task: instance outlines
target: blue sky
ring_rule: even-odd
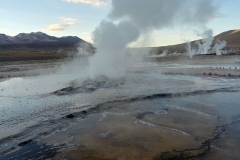
[[[27,33],[41,31],[53,36],[61,37],[70,35],[79,37],[88,41],[91,41],[91,33],[98,25],[101,20],[107,17],[108,12],[111,10],[111,0],[0,0],[0,32],[12,36],[16,35],[19,33]],[[145,35],[142,35],[138,41],[131,45],[136,47],[147,46],[158,46],[174,44],[185,42],[187,40],[193,40],[198,38],[193,30],[182,26],[177,26],[170,28],[158,31],[154,31]],[[228,30],[240,28],[240,12],[239,8],[240,4],[240,0],[216,0],[216,4],[219,8],[220,17],[213,20],[207,24],[208,28],[212,29],[215,35]]]

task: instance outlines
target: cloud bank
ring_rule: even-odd
[[[57,31],[63,31],[70,27],[75,25],[78,24],[77,19],[64,17],[60,17],[60,19],[61,19],[66,23],[62,24],[53,24],[49,25],[49,27],[45,29],[42,30],[45,31],[49,31],[51,32],[54,31],[52,32]]]
[[[120,20],[126,17],[132,21],[138,28],[145,29],[155,29],[159,30],[163,28],[168,28],[174,25],[178,24],[199,25],[203,24],[204,25],[218,15],[217,8],[213,4],[213,0],[112,0],[112,9],[110,13],[109,12],[109,17],[113,20]]]
[[[106,5],[106,3],[100,0],[62,0],[66,2],[77,3],[82,3],[91,5],[96,6],[101,6]]]

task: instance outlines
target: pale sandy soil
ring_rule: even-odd
[[[0,69],[0,80],[6,78],[15,77],[32,76],[42,74],[48,74],[54,72],[54,68],[58,65],[59,65],[59,62],[43,63],[28,63],[24,62],[27,64],[16,63],[18,64],[8,64],[10,63],[5,64],[1,64]]]
[[[58,64],[32,64],[1,66],[0,76],[11,74],[16,76],[24,74],[28,76],[13,82],[8,77],[1,80],[6,91],[13,90],[8,94],[16,94],[12,96],[5,96],[5,91],[0,91],[0,100],[4,100],[0,106],[2,113],[0,127],[5,129],[4,135],[0,141],[1,154],[17,148],[20,150],[1,156],[0,160],[13,158],[18,159],[91,159],[181,159],[237,159],[240,151],[240,142],[238,136],[238,127],[240,123],[239,93],[240,85],[240,79],[236,76],[240,75],[240,56],[208,56],[206,57],[195,57],[191,60],[187,57],[167,57],[159,59],[152,59],[140,64],[137,64],[130,68],[125,78],[124,84],[116,87],[100,89],[90,93],[83,93],[59,96],[49,94],[52,87],[60,87],[65,85],[54,86],[52,79],[45,76],[32,76],[39,73],[46,75],[55,71],[52,67]],[[211,76],[202,76],[202,72],[232,75],[227,77]],[[35,93],[39,83],[47,84],[46,90],[39,88],[40,96]],[[26,82],[31,82],[33,86],[22,90],[20,86]],[[29,140],[29,144],[19,147],[20,143]],[[71,120],[65,116],[71,113],[75,116]],[[5,69],[19,68],[8,73]],[[71,80],[67,75],[64,79]],[[19,94],[13,91],[19,89]],[[14,87],[10,85],[12,82]]]

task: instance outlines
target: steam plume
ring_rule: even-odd
[[[222,41],[218,40],[217,41],[213,49],[215,50],[217,56],[218,55],[222,55],[222,49],[226,46],[227,42],[226,41]]]
[[[208,54],[215,51],[216,55],[222,55],[222,51],[221,51],[226,45],[227,44],[226,41],[223,41],[217,40],[213,48],[212,46],[214,38],[213,36],[213,32],[210,28],[209,30],[205,30],[201,35],[202,37],[202,43],[199,41],[196,42],[196,44],[198,47],[197,49],[193,49],[193,48],[190,43],[191,42],[187,43],[187,52],[191,58],[195,55],[204,55]]]
[[[92,34],[97,52],[90,60],[90,79],[96,79],[100,75],[104,75],[110,78],[116,78],[125,74],[127,64],[126,55],[124,54],[127,46],[138,39],[141,34],[152,31],[156,29],[158,30],[171,27],[178,24],[192,26],[198,25],[203,26],[212,19],[213,19],[217,12],[217,8],[213,4],[213,0],[112,0],[112,9],[108,16],[108,20],[102,20],[102,21]],[[208,45],[209,41],[205,41],[206,45]]]

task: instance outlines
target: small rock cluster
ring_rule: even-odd
[[[240,78],[240,75],[234,75],[230,73],[228,74],[221,74],[209,72],[198,73],[194,74],[179,73],[177,73],[167,72],[163,74],[168,75],[188,75],[192,76],[190,75],[198,76],[202,76],[200,75],[204,76],[208,76],[223,77],[229,77],[236,78]]]
[[[82,84],[82,86],[78,87],[74,86],[70,86],[53,92],[53,94],[60,95],[64,95],[76,93],[81,93],[94,92],[96,90],[106,88],[110,88],[119,86],[124,84],[124,80],[122,79],[114,80],[110,80],[105,76],[99,76],[95,81],[90,79],[85,80]]]

